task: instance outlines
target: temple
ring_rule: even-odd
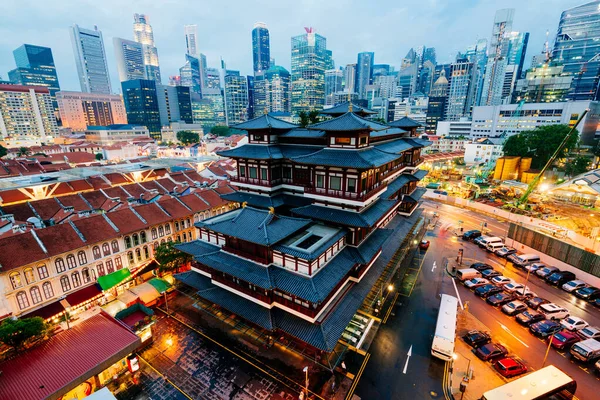
[[[249,143],[218,154],[237,160],[237,176],[231,180],[239,191],[222,195],[223,199],[241,204],[240,208],[196,223],[198,240],[178,245],[178,249],[193,256],[192,269],[175,277],[196,290],[199,296],[277,336],[283,336],[317,352],[331,352],[382,272],[382,268],[373,266],[391,232],[386,226],[395,218],[408,218],[414,213],[424,190],[416,186],[427,172],[417,169],[422,160],[421,151],[428,143],[416,137],[416,126],[407,120],[398,126],[389,126],[364,118],[370,114],[369,110],[346,103],[329,110],[330,119],[302,128],[267,114],[234,127],[248,132]]]

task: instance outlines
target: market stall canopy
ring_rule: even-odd
[[[139,298],[139,296],[135,294],[128,290],[126,290],[116,298],[123,303],[128,306],[135,303]]]
[[[124,268],[107,275],[102,276],[98,278],[98,283],[104,291],[105,291],[131,278],[131,273],[128,268]]]
[[[140,285],[131,288],[128,290],[138,296],[143,303],[148,304],[160,297],[160,294],[156,288],[152,285],[147,282]]]
[[[165,280],[161,278],[154,278],[147,282],[151,285],[161,294],[165,292],[171,288],[171,284],[170,284]]]

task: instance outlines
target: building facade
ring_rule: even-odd
[[[525,78],[517,81],[516,87],[513,96],[513,102],[518,102],[520,101],[540,103],[549,102],[562,102],[569,98],[573,80],[573,75],[564,72],[564,66],[559,64],[544,63],[530,69],[526,73]]]
[[[270,55],[270,40],[268,26],[264,23],[258,22],[254,24],[252,32],[252,43],[253,65],[253,69],[254,73],[263,72],[269,69],[271,56]]]
[[[334,69],[325,71],[325,106],[331,106],[335,105],[335,93],[343,91],[343,71],[341,70]]]
[[[366,86],[373,83],[373,74],[374,56],[374,52],[362,52],[358,54],[357,60],[356,75],[356,90],[359,95],[359,98],[366,98]]]
[[[445,119],[452,121],[456,121],[463,117],[470,115],[470,108],[472,96],[472,83],[474,64],[467,59],[463,59],[459,59],[451,66],[451,74],[448,91],[446,108]]]
[[[77,132],[82,132],[86,130],[87,126],[105,126],[115,124],[127,124],[127,116],[122,97],[118,95],[59,91],[56,95],[62,126]]]
[[[157,48],[155,46],[152,26],[150,25],[148,16],[143,14],[136,14],[134,16],[133,32],[135,42],[142,44],[144,57],[145,75],[146,79],[161,82],[161,78],[158,54]]]
[[[430,93],[426,115],[426,119],[425,132],[429,134],[436,134],[437,126],[440,121],[445,119],[446,111],[446,107],[448,96],[448,91],[449,83],[446,77],[446,72],[442,69],[438,78],[435,82]]]
[[[225,84],[224,92],[225,94],[225,112],[227,124],[233,124],[240,123],[248,119],[248,111],[249,105],[247,81],[246,77],[240,75],[239,71],[234,71],[228,70],[224,78]]]
[[[156,93],[159,111],[161,126],[166,126],[171,124],[169,123],[179,121],[187,123],[193,123],[192,108],[191,101],[190,88],[185,86],[178,86],[156,85]]]
[[[186,42],[186,54],[195,57],[199,57],[198,44],[198,36],[197,25],[184,25],[184,30]]]
[[[293,115],[302,112],[308,112],[322,109],[325,101],[325,90],[326,38],[315,33],[313,28],[306,28],[307,33],[297,36],[291,38],[291,78],[292,82],[291,95],[291,106]]]
[[[77,25],[71,26],[71,38],[75,60],[82,92],[90,93],[111,94],[111,86],[102,33],[96,28],[92,30],[81,28]]]
[[[151,137],[160,140],[161,125],[160,112],[157,90],[157,83],[153,80],[139,79],[121,82],[124,102],[127,115],[128,124],[144,126],[149,130]]]
[[[88,126],[85,132],[85,139],[90,142],[102,145],[112,145],[121,142],[132,142],[150,138],[149,132],[146,127],[126,124],[113,124],[115,125],[101,126]]]
[[[113,40],[113,44],[119,77],[120,82],[138,79],[146,79],[146,71],[144,61],[144,49],[142,44],[137,42],[116,37]]]
[[[490,44],[487,51],[488,56],[484,79],[482,87],[482,92],[480,102],[482,106],[498,105],[502,103],[502,93],[504,82],[505,72],[508,61],[506,57],[508,43],[505,36],[512,30],[512,26],[515,10],[513,9],[501,9],[496,12],[494,19],[492,34]]]

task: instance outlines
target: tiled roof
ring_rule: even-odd
[[[174,198],[168,198],[170,199],[160,200],[158,203],[161,207],[167,211],[173,218],[179,218],[184,217],[190,215],[192,211],[182,204],[178,199]]]
[[[207,254],[208,254],[220,251],[220,247],[206,242],[201,240],[196,240],[189,242],[177,244],[176,243],[175,248],[196,258],[199,258]]]
[[[44,252],[35,238],[33,232],[30,231],[22,234],[0,238],[0,271],[5,272],[18,267],[39,261],[47,257],[46,253]]]
[[[59,398],[78,385],[98,373],[98,367],[107,368],[133,351],[140,345],[141,339],[134,333],[105,313],[101,313],[87,319],[65,331],[61,332],[39,345],[0,365],[2,372],[2,385],[0,385],[0,398],[20,400],[38,400],[44,398]]]
[[[316,130],[310,130],[303,128],[297,128],[287,132],[283,134],[279,135],[280,137],[295,138],[320,138],[326,135],[324,131]]]
[[[407,138],[399,138],[391,141],[387,141],[383,143],[378,143],[373,146],[378,149],[390,153],[398,154],[407,150],[417,147],[421,147]]]
[[[282,244],[274,246],[273,249],[289,255],[311,261],[319,257],[324,251],[335,243],[347,234],[347,230],[341,229],[328,240],[321,245],[317,248],[310,252],[305,251],[301,249],[284,245]]]
[[[43,244],[47,251],[46,257],[51,257],[83,247],[88,243],[84,242],[69,223],[55,225],[47,228],[35,230],[35,233]]]
[[[218,271],[223,272],[229,275],[237,277],[245,281],[265,289],[272,289],[268,268],[242,258],[231,255],[222,251],[212,253],[206,253],[195,260]]]
[[[405,116],[405,117],[402,118],[398,120],[389,123],[387,124],[393,127],[406,128],[417,128],[422,126],[420,123],[415,120]]]
[[[334,106],[330,108],[325,109],[321,111],[321,114],[324,114],[333,116],[337,116],[345,114],[349,112],[349,102],[345,102]],[[358,105],[352,102],[352,112],[362,116],[366,116],[369,115],[377,113],[367,108]]]
[[[386,189],[385,196],[390,197],[399,191],[399,190],[413,179],[417,180],[414,178],[410,179],[412,175],[408,174],[400,174],[395,180],[388,184],[387,188]]]
[[[260,159],[280,159],[284,157],[280,150],[278,145],[245,144],[245,145],[233,148],[228,150],[222,151],[218,151],[217,154],[224,157],[234,157]]]
[[[414,171],[413,176],[419,180],[422,180],[428,173],[428,171],[419,169],[421,170]]]
[[[140,205],[135,207],[135,211],[142,216],[143,219],[150,225],[154,225],[166,222],[171,220],[172,218],[155,203],[149,203],[151,204]]]
[[[206,190],[197,191],[192,194],[200,197],[209,203],[211,208],[218,207],[228,204],[228,202],[223,200],[218,193],[211,189],[204,189]]]
[[[29,202],[14,204],[1,207],[1,211],[2,215],[10,214],[14,215],[15,221],[20,221],[24,222],[31,217],[36,217]],[[55,201],[55,206],[59,207]]]
[[[274,117],[267,114],[261,116],[232,126],[232,128],[249,131],[252,130],[262,130],[266,129],[281,130],[288,130],[297,127],[297,125],[284,121]]]
[[[426,189],[422,188],[418,188],[414,191],[408,196],[404,196],[402,200],[403,202],[416,203],[419,201],[426,191]]]
[[[371,131],[377,131],[387,129],[390,127],[361,117],[353,113],[349,112],[333,119],[310,125],[306,128],[313,130],[334,131],[362,131],[366,130]]]
[[[378,138],[386,136],[398,135],[402,135],[407,133],[407,131],[403,129],[399,128],[389,128],[387,129],[375,132],[371,132],[370,135],[371,138]]]
[[[283,205],[287,205],[299,207],[312,203],[312,200],[299,196],[284,194],[279,194],[272,196],[265,196],[257,194],[237,191],[232,193],[222,194],[221,198],[228,201],[242,203],[246,202],[251,207],[267,209],[271,207],[277,208]]]
[[[190,194],[179,197],[179,200],[182,202],[195,213],[198,212],[210,209],[211,205],[205,200],[198,196],[194,193]]]
[[[363,169],[367,169],[384,165],[399,158],[399,155],[388,153],[373,147],[359,150],[324,148],[311,154],[291,158],[294,162],[313,165],[325,165],[329,166],[353,168]]]
[[[273,245],[312,223],[311,220],[274,215],[265,210],[261,210],[251,207],[246,207],[202,221],[197,222],[196,226],[200,228],[202,227],[227,235],[239,238],[239,239],[266,246]]]
[[[363,264],[368,264],[372,260],[375,255],[383,246],[386,241],[392,234],[392,230],[386,229],[378,229],[371,234],[357,247],[349,247],[353,254],[353,257],[359,262]]]
[[[303,207],[292,209],[293,213],[300,216],[328,222],[338,225],[357,227],[371,227],[392,209],[397,204],[394,200],[379,199],[361,213],[317,205],[310,205]]]
[[[113,224],[117,226],[120,234],[125,234],[140,230],[147,228],[148,225],[141,220],[134,212],[131,208],[128,207],[106,214],[106,216]]]
[[[83,235],[88,243],[95,243],[108,240],[113,239],[117,236],[117,232],[115,230],[105,219],[103,215],[96,215],[90,217],[77,220],[72,222]]]

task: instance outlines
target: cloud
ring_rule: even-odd
[[[184,62],[185,44],[183,24],[198,24],[200,51],[207,55],[209,66],[218,66],[220,56],[226,61],[227,67],[248,74],[252,72],[251,32],[253,24],[258,21],[265,22],[269,27],[271,39],[271,53],[277,63],[289,69],[290,61],[290,37],[304,33],[304,26],[311,26],[324,36],[338,66],[356,62],[356,54],[361,51],[375,51],[375,63],[388,63],[398,67],[402,58],[410,48],[422,45],[436,48],[439,62],[451,62],[457,53],[481,38],[489,38],[494,14],[500,3],[492,0],[402,0],[329,0],[290,0],[276,2],[272,0],[232,0],[225,2],[201,2],[178,0],[163,0],[154,2],[139,0],[124,2],[120,0],[4,0],[0,17],[0,75],[7,80],[7,72],[15,67],[11,51],[24,43],[52,47],[62,89],[80,90],[68,28],[75,23],[87,29],[97,25],[103,34],[114,91],[119,87],[112,43],[112,37],[133,38],[132,28],[134,12],[147,14],[153,27],[160,60],[163,83],[167,83],[169,75],[175,75]],[[512,30],[531,32],[527,58],[541,51],[547,29],[554,37],[561,11],[585,3],[573,0],[503,0],[500,6],[517,8]]]

